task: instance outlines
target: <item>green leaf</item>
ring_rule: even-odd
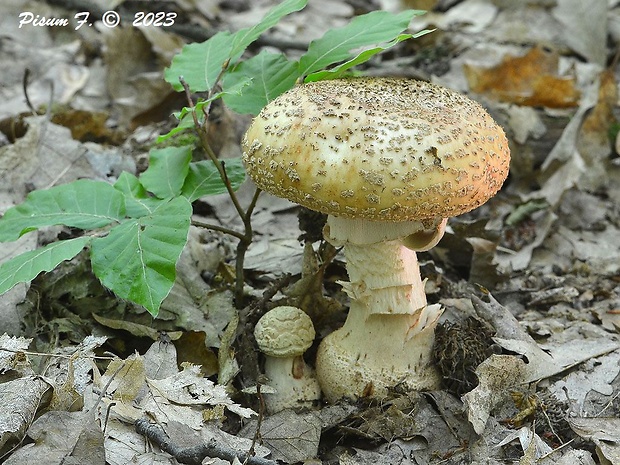
[[[126,172],[122,172],[114,185],[114,187],[125,195],[126,216],[133,218],[138,218],[149,214],[161,204],[162,200],[150,196],[138,178],[133,174]]]
[[[189,172],[181,194],[191,202],[203,196],[220,194],[228,192],[213,162],[209,160],[205,160],[199,162],[191,163]],[[242,163],[241,158],[230,159],[222,160],[229,181],[233,190],[237,190],[243,182],[245,178],[245,170]]]
[[[183,87],[180,80],[181,76],[192,92],[200,92],[207,91],[214,87],[220,74],[230,58],[232,47],[232,35],[226,31],[220,31],[205,42],[185,45],[180,53],[174,56],[170,66],[164,71],[164,79],[171,84],[176,91],[182,91]]]
[[[14,241],[27,232],[46,226],[57,225],[64,225],[84,229],[91,229],[105,226],[111,223],[121,221],[125,213],[124,196],[111,185],[105,182],[84,179],[45,190],[39,190],[31,192],[23,203],[9,209],[0,220],[0,242]]]
[[[44,247],[21,254],[1,264],[0,265],[0,294],[4,293],[20,282],[30,282],[40,273],[44,271],[50,271],[63,261],[72,259],[76,255],[91,241],[91,237],[86,236],[73,239],[65,240],[51,243]]]
[[[386,11],[376,11],[356,17],[346,26],[326,32],[323,37],[311,42],[307,52],[300,58],[300,75],[306,75],[325,68],[335,63],[350,59],[352,50],[361,47],[365,47],[391,41],[407,28],[412,18],[425,12],[418,10],[407,10],[398,14],[394,14]]]
[[[178,196],[184,183],[188,172],[192,154],[192,148],[188,146],[173,147],[173,146],[161,149],[152,149],[149,154],[149,168],[140,176],[140,182],[144,187],[148,191],[163,199]]]
[[[267,51],[263,51],[254,57],[242,62],[224,76],[223,85],[226,90],[231,87],[237,87],[242,83],[249,83],[238,93],[227,92],[222,99],[230,109],[239,113],[256,115],[268,102],[294,86],[299,75],[297,63],[289,60],[281,53],[271,53]]]
[[[156,143],[159,144],[166,141],[172,137],[186,130],[195,129],[195,122],[191,113],[180,112],[180,113],[174,115],[179,119],[179,124],[174,128],[167,133],[159,136],[156,140]],[[199,123],[204,121],[204,115],[199,115]],[[187,107],[183,109],[184,111]]]
[[[361,52],[353,58],[333,68],[316,72],[309,75],[304,79],[304,82],[311,82],[329,79],[336,79],[342,77],[349,69],[365,62],[377,54],[382,52],[405,40],[419,37],[422,35],[432,32],[434,30],[424,30],[414,34],[401,34],[393,40],[384,45],[365,50]]]
[[[185,107],[179,112],[175,112],[174,115],[179,121],[178,126],[165,135],[160,135],[156,142],[158,144],[168,139],[172,136],[188,129],[196,129],[196,122],[200,125],[204,123],[205,119],[205,107],[214,101],[222,97],[224,93],[222,92],[217,92],[209,98],[198,101],[193,107]],[[196,119],[194,119],[194,112],[196,115]]]
[[[196,122],[200,125],[204,123],[205,119],[205,112],[204,107],[208,105],[212,102],[222,97],[228,93],[236,94],[240,94],[243,88],[251,83],[251,79],[239,80],[235,85],[228,88],[224,91],[215,93],[215,94],[208,98],[197,102],[194,107],[185,107],[179,112],[175,113],[175,115],[179,121],[178,127],[172,129],[169,133],[159,136],[156,142],[160,143],[183,131],[196,128]],[[194,118],[194,113],[196,113],[196,120]]]
[[[103,284],[110,289],[118,296],[144,306],[152,315],[156,316],[162,301],[169,293],[175,279],[175,266],[186,242],[192,211],[191,205],[185,197],[177,197],[168,201],[161,202],[161,206],[150,214],[138,219],[127,220],[111,230],[107,237],[93,239],[91,246],[91,260],[93,271]]]
[[[301,10],[305,7],[307,0],[285,0],[285,1],[271,9],[259,23],[252,27],[240,30],[233,34],[226,31],[219,32],[204,42],[184,46],[181,52],[174,57],[170,66],[165,70],[164,77],[178,92],[183,90],[180,77],[186,82],[192,92],[202,92],[211,90],[217,82],[219,76],[229,63],[238,59],[246,48],[267,30],[275,25],[283,17],[293,12]]]
[[[243,53],[247,47],[266,31],[278,23],[283,17],[300,10],[306,6],[308,0],[286,0],[281,3],[270,10],[262,19],[259,23],[251,27],[240,30],[233,35],[232,42],[231,59],[235,59]]]
[[[523,204],[516,207],[508,216],[505,221],[506,225],[511,226],[515,225],[521,222],[530,217],[534,213],[540,210],[543,210],[550,207],[549,203],[545,200],[541,199],[532,199]]]

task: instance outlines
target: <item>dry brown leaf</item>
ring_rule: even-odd
[[[538,46],[533,48],[526,55],[518,57],[506,55],[500,64],[491,68],[482,68],[467,64],[464,65],[464,72],[472,91],[478,93],[485,93],[503,101],[530,106],[542,106],[556,108],[574,107],[578,103],[580,94],[575,85],[574,77],[557,76],[558,70],[559,54]]]
[[[108,114],[104,112],[94,112],[83,110],[78,110],[67,108],[54,114],[51,119],[53,123],[69,128],[73,139],[83,142],[90,141],[94,141],[102,143],[110,143],[116,145],[121,142],[121,135],[110,129],[106,124],[108,118]]]
[[[12,446],[22,440],[24,435],[40,406],[47,404],[51,395],[52,386],[40,377],[34,376],[28,376],[0,384],[0,454],[4,453]]]
[[[614,71],[609,68],[601,73],[598,95],[598,100],[596,104],[589,114],[585,117],[581,127],[581,137],[595,137],[600,144],[610,145],[608,133],[610,128],[616,121],[613,110],[617,103],[618,95],[618,91]]]
[[[206,346],[206,333],[203,331],[186,331],[182,335],[175,343],[178,355],[177,359],[200,366],[201,373],[205,376],[210,377],[218,372],[218,364],[217,355]]]
[[[132,355],[125,360],[116,359],[110,362],[105,373],[101,378],[101,383],[98,387],[101,389],[106,388],[106,394],[111,396],[116,401],[131,403],[138,397],[146,383],[146,376],[143,357],[136,353]]]
[[[585,116],[577,138],[577,148],[587,167],[579,184],[582,188],[594,191],[607,183],[609,179],[609,156],[612,151],[612,144],[609,134],[618,123],[614,113],[614,109],[617,103],[618,93],[616,80],[613,69],[609,69],[602,72],[599,78],[599,84],[596,104]]]
[[[87,412],[71,412],[53,411],[46,413],[37,419],[28,430],[28,434],[35,442],[28,447],[23,447],[17,451],[4,463],[11,465],[25,465],[45,463],[51,465],[61,464],[70,465],[84,464],[105,465],[104,439],[100,426],[93,416]]]

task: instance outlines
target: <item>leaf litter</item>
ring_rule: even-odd
[[[304,413],[289,411],[263,418],[256,396],[239,393],[257,381],[248,374],[259,369],[237,364],[243,332],[251,332],[253,317],[239,321],[230,291],[223,291],[234,255],[234,240],[210,231],[195,231],[182,257],[176,284],[155,321],[141,309],[106,293],[89,271],[82,256],[1,298],[0,311],[0,391],[0,451],[6,463],[125,463],[136,461],[171,463],[171,456],[135,430],[134,421],[146,417],[182,449],[216,442],[242,454],[252,449],[269,461],[354,464],[381,463],[618,463],[620,283],[620,160],[615,143],[618,137],[617,54],[620,9],[616,1],[585,4],[574,0],[519,2],[468,0],[460,2],[423,2],[432,12],[414,19],[411,29],[438,28],[434,33],[373,58],[365,71],[378,74],[385,70],[428,79],[475,96],[506,129],[512,141],[513,166],[503,194],[479,210],[452,221],[452,238],[425,255],[429,294],[448,308],[444,317],[454,323],[473,316],[494,328],[489,356],[473,371],[478,384],[463,396],[440,391],[415,396],[397,390],[380,404],[339,404]],[[26,9],[46,16],[63,16],[67,10],[40,2],[3,4],[3,47],[0,53],[2,83],[0,169],[2,211],[23,200],[28,191],[80,178],[113,180],[123,171],[144,170],[144,155],[157,137],[170,129],[169,113],[184,104],[162,79],[163,69],[187,38],[173,30],[94,27],[75,32],[38,28],[28,34],[16,27],[16,15]],[[327,309],[318,330],[321,337],[342,320],[342,297],[333,284],[344,273],[340,255],[322,272],[303,270],[309,253],[299,244],[295,205],[264,195],[256,212],[256,237],[247,260],[248,293],[260,299],[265,291],[274,302],[303,302],[315,316]],[[407,1],[316,2],[303,11],[287,17],[261,39],[268,50],[295,50],[328,30],[345,25],[358,9],[400,11]],[[176,1],[177,7],[197,17],[193,24],[209,30],[236,30],[253,25],[274,2],[221,2],[204,5]],[[234,217],[225,195],[201,200],[198,215],[228,226]],[[238,140],[248,119],[225,113],[221,130],[223,153],[238,154]],[[19,248],[46,244],[71,231],[52,227]],[[285,273],[304,278],[298,286],[268,289]],[[2,259],[15,253],[16,243],[0,245]],[[317,293],[317,282],[327,299],[298,297]],[[25,82],[31,107],[24,99],[24,69],[31,71]],[[213,463],[234,463],[220,456]],[[217,374],[221,385],[207,379]],[[34,109],[48,116],[30,116]]]

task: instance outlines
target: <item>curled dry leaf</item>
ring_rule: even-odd
[[[478,366],[476,373],[480,383],[475,389],[463,396],[463,400],[466,406],[468,418],[477,434],[482,434],[492,410],[509,396],[509,390],[513,388],[524,381],[525,363],[517,357],[509,355],[493,355]]]
[[[553,450],[544,442],[542,438],[528,427],[523,427],[518,430],[512,432],[501,441],[498,446],[503,446],[508,444],[517,438],[524,452],[524,455],[520,463],[525,464],[536,463],[536,461]]]

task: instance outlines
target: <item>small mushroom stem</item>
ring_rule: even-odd
[[[431,364],[431,351],[434,338],[434,328],[442,311],[439,305],[428,305],[416,255],[408,246],[412,244],[422,249],[429,244],[436,244],[444,232],[445,221],[441,220],[432,224],[433,232],[422,232],[424,225],[417,225],[418,229],[405,234],[401,231],[396,232],[403,237],[371,243],[376,239],[376,231],[370,229],[367,236],[369,244],[359,235],[360,228],[355,229],[355,243],[343,238],[343,222],[355,226],[356,220],[344,220],[339,218],[329,221],[325,233],[327,240],[343,247],[350,281],[342,284],[351,301],[347,319],[343,327],[324,338],[319,348],[317,358],[317,373],[324,393],[329,400],[336,400],[342,396],[356,398],[366,394],[379,395],[386,392],[387,388],[402,382],[410,389],[428,389],[436,386],[438,378]],[[390,225],[376,224],[369,227],[386,230]],[[333,237],[334,231],[339,237]]]
[[[286,408],[310,408],[320,397],[320,389],[313,369],[305,364],[302,354],[288,357],[281,357],[265,356],[265,374],[269,379],[268,385],[276,391],[272,393],[263,394],[268,413],[276,413]]]

